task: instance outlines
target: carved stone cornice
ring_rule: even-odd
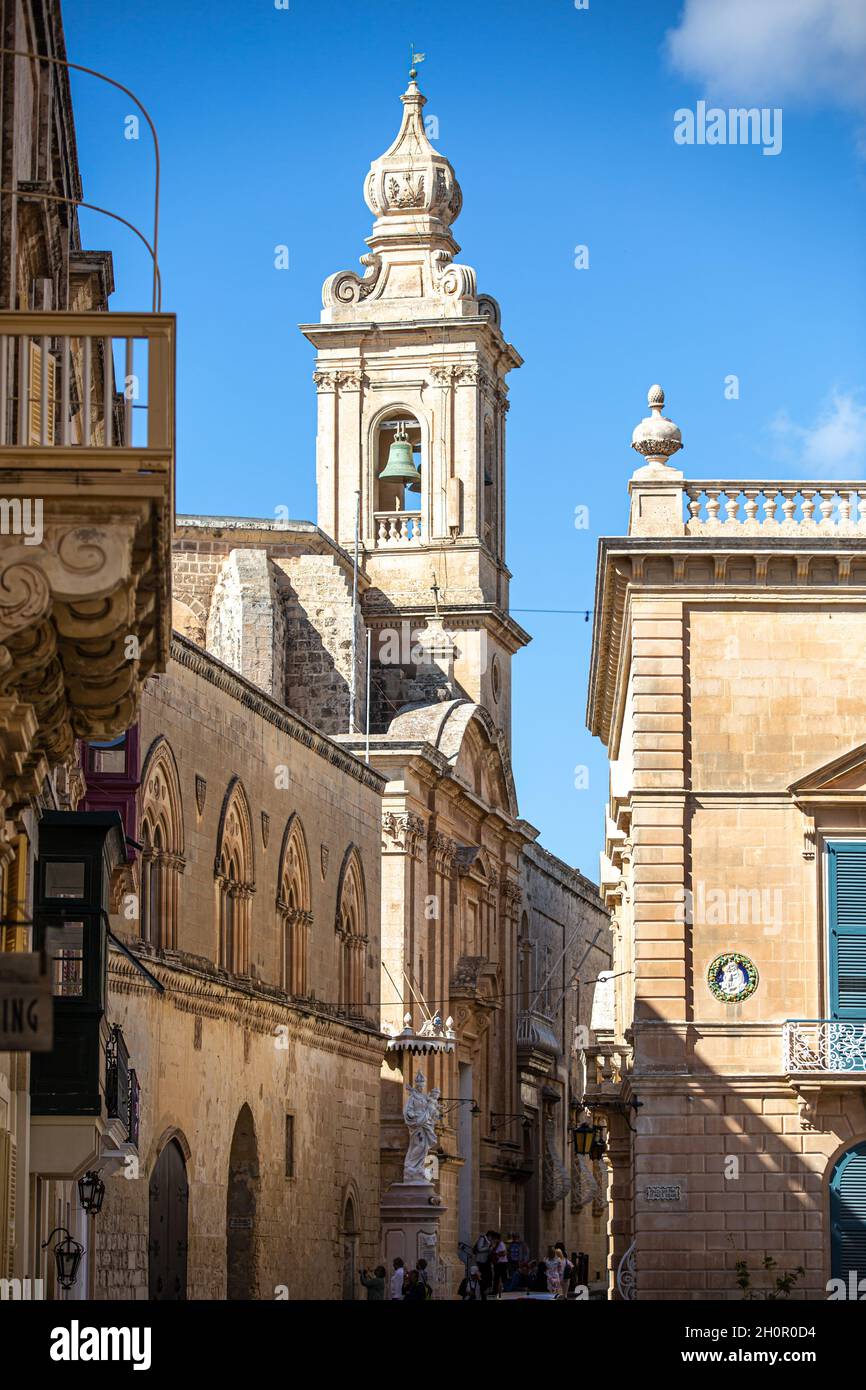
[[[60,499],[46,499],[41,543],[28,545],[15,539],[0,550],[0,703],[3,738],[0,742],[0,773],[7,807],[25,802],[34,795],[49,765],[71,763],[76,738],[113,737],[135,721],[143,680],[157,664],[153,558],[141,542],[147,519],[147,503],[133,502],[125,506],[94,502],[93,515],[80,503],[63,506],[64,520],[58,519]]]
[[[401,813],[387,812],[383,815],[382,826],[382,846],[384,851],[392,853],[397,852],[407,853],[418,858],[425,842],[426,826],[423,817],[411,812]]]
[[[449,878],[454,875],[457,852],[459,847],[456,841],[440,832],[430,829],[428,833],[428,857],[432,859],[436,872],[440,873]]]
[[[341,391],[359,391],[368,384],[368,379],[362,370],[342,370],[334,373],[336,384]]]
[[[520,884],[504,877],[500,885],[500,890],[505,912],[510,916],[517,917],[521,910],[523,895]]]
[[[800,605],[826,611],[829,602],[860,602],[866,592],[866,535],[816,534],[798,523],[793,534],[767,529],[759,522],[752,533],[745,521],[730,529],[727,524],[678,537],[639,535],[601,539],[596,589],[593,639],[586,726],[607,744],[622,709],[630,655],[628,641],[630,606],[645,584],[654,596],[684,603],[742,601],[742,596],[781,606]],[[759,563],[769,551],[769,566]]]
[[[165,988],[164,1001],[181,1012],[196,1014],[256,1033],[276,1037],[278,1033],[291,1042],[367,1063],[378,1072],[382,1059],[382,1039],[377,1026],[332,1013],[314,1000],[300,1001],[271,986],[264,986],[249,979],[224,979],[201,968],[207,963],[196,964],[170,954],[136,951]],[[112,949],[109,959],[109,991],[128,996],[152,997],[152,987],[131,962]]]

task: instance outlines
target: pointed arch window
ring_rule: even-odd
[[[251,904],[254,891],[254,870],[252,824],[248,801],[242,785],[236,777],[228,787],[220,818],[215,869],[218,952],[218,962],[221,968],[235,975],[247,975],[250,971]]]
[[[281,955],[281,986],[287,994],[302,996],[309,994],[309,937],[312,920],[309,861],[303,828],[297,815],[292,815],[286,827],[281,852],[276,903]]]
[[[142,846],[140,864],[140,930],[142,939],[160,949],[177,949],[179,890],[180,878],[185,866],[182,803],[177,765],[170,744],[161,736],[151,747],[145,760],[141,781],[141,827],[139,833]]]
[[[335,927],[339,942],[339,999],[341,1011],[349,1016],[364,1017],[365,1006],[371,1002],[367,987],[366,959],[368,942],[365,882],[360,854],[355,846],[350,846],[345,855],[339,878]]]

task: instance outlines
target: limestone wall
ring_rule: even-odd
[[[159,1154],[173,1135],[186,1153],[189,1185],[189,1298],[224,1298],[227,1286],[226,1255],[228,1181],[233,1132],[244,1106],[249,1106],[258,1159],[254,1232],[256,1297],[340,1298],[347,1261],[371,1264],[379,1257],[379,1075],[383,1050],[378,1032],[381,794],[383,779],[195,647],[176,639],[168,673],[148,684],[140,716],[143,756],[157,737],[167,739],[177,763],[183,833],[176,950],[163,950],[140,943],[134,924],[118,916],[113,925],[166,988],[161,997],[120,954],[111,954],[110,1016],[121,1025],[142,1090],[139,1176],[113,1175],[97,1227],[97,1297],[126,1298],[147,1296],[148,1190]],[[241,779],[251,814],[254,858],[249,975],[235,978],[218,967],[215,872],[219,828],[225,793],[234,775]],[[283,830],[292,814],[300,818],[309,859],[310,911],[308,1001],[294,1002],[281,990],[281,945],[277,900]],[[362,974],[367,1016],[350,1021],[339,1012],[341,940],[336,930],[340,867],[349,846],[355,845],[363,867],[367,942]],[[286,1114],[294,1116],[294,1171],[286,1175]]]

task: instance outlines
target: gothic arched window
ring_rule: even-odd
[[[142,939],[157,947],[175,950],[177,943],[179,881],[185,862],[183,856],[183,814],[178,769],[170,745],[161,735],[150,748],[142,771],[141,790],[140,930]]]
[[[364,1008],[370,1001],[366,986],[366,956],[368,940],[367,934],[366,897],[362,864],[358,849],[351,844],[345,854],[339,877],[335,926],[339,941],[339,1005],[344,1014],[363,1016]]]
[[[294,813],[290,818],[284,834],[278,874],[277,911],[280,936],[282,988],[289,994],[299,996],[308,994],[308,956],[310,924],[312,920],[309,861],[304,833],[299,817]]]
[[[250,964],[250,937],[251,901],[254,890],[254,872],[252,822],[246,793],[238,779],[234,777],[228,788],[221,813],[215,864],[217,908],[218,962],[223,969],[237,975],[248,975]]]

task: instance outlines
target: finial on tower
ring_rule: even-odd
[[[647,401],[651,413],[637,425],[632,436],[632,447],[646,458],[647,462],[664,466],[672,455],[683,447],[680,428],[671,420],[661,413],[666,399],[661,385],[655,384],[648,390]]]

